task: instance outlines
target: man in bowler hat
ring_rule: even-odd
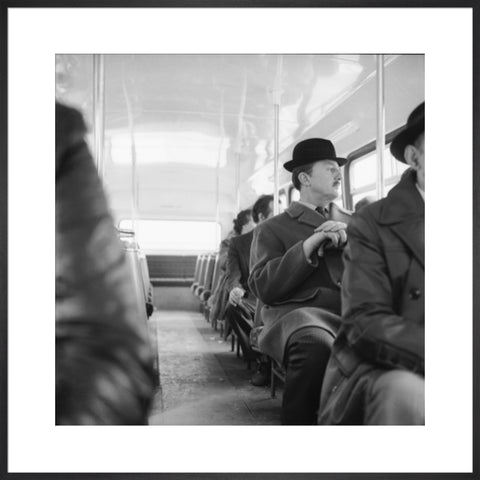
[[[360,210],[350,222],[347,230],[349,241],[344,253],[345,269],[342,290],[342,325],[335,342],[323,383],[319,424],[424,425],[424,214],[425,160],[424,139],[425,106],[423,102],[409,116],[406,126],[393,140],[390,149],[396,159],[410,166],[399,182],[389,193],[387,197]]]
[[[338,197],[341,180],[340,167],[346,163],[346,159],[337,157],[333,144],[326,139],[312,138],[300,142],[294,147],[292,159],[284,164],[284,168],[291,172],[293,184],[300,191],[300,200],[291,204],[283,213],[267,220],[255,228],[251,252],[249,284],[262,305],[260,312],[264,327],[258,339],[260,350],[286,367],[286,380],[283,397],[282,412],[282,424],[315,424],[323,376],[333,341],[339,325],[340,303],[340,283],[342,272],[341,254],[347,240],[345,220],[350,217],[331,202]]]

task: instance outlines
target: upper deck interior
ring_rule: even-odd
[[[378,55],[111,55],[56,55],[57,98],[81,109],[90,128],[89,139],[117,222],[132,220],[195,221],[212,222],[219,226],[214,232],[213,246],[229,232],[236,212],[251,205],[259,195],[273,193],[276,188],[285,187],[281,200],[286,205],[290,175],[281,166],[288,158],[293,144],[306,137],[328,138],[334,142],[338,156],[346,156],[375,140],[377,133]],[[407,114],[424,99],[424,55],[382,55],[382,67],[384,88],[385,134],[403,125]],[[152,253],[176,254],[198,253],[208,249],[201,245],[165,246],[159,249],[140,239],[141,247]],[[274,164],[276,147],[280,167],[276,185]],[[348,194],[344,185],[344,205],[352,207]],[[278,119],[278,137],[274,130]]]

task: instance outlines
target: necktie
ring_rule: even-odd
[[[325,217],[328,217],[328,209],[323,207],[316,207],[315,210],[316,211]]]

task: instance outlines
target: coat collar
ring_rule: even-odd
[[[239,235],[236,237],[235,238],[235,242],[238,243],[243,244],[247,244],[247,245],[251,243],[253,239],[254,229],[250,230],[252,231],[246,233],[246,234]]]
[[[326,219],[316,211],[301,203],[296,201],[294,201],[285,211],[288,215],[302,223],[315,227],[321,225]],[[332,202],[329,206],[329,210],[328,219],[337,221],[341,221],[348,224],[351,217],[351,212],[347,210],[342,209]]]
[[[386,225],[391,225],[405,222],[409,222],[418,218],[424,218],[424,201],[415,185],[416,179],[415,171],[409,169],[400,181],[389,193],[382,206],[379,219],[379,223]]]
[[[325,221],[324,217],[314,210],[294,200],[290,205],[285,211],[291,218],[296,219],[298,222],[306,224],[315,228],[320,225]]]
[[[378,222],[383,225],[388,225],[413,253],[419,262],[424,266],[424,251],[425,247],[424,232],[424,201],[421,196],[415,185],[416,177],[414,171],[410,171],[404,175],[399,183],[392,189],[383,203]]]

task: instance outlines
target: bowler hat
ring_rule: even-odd
[[[420,134],[424,132],[425,118],[425,102],[423,102],[414,109],[409,116],[406,124],[393,140],[390,146],[390,150],[393,156],[398,160],[404,163],[406,163],[404,156],[405,147],[414,143]]]
[[[347,159],[337,157],[336,154],[335,149],[331,141],[319,138],[312,138],[301,141],[297,144],[293,150],[292,159],[288,161],[284,164],[284,168],[289,171],[292,172],[295,168],[322,160],[332,160],[337,162],[341,166],[347,162]]]

